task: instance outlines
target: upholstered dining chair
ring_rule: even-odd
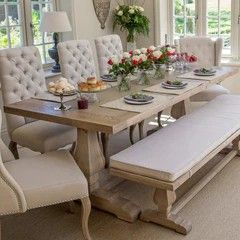
[[[72,41],[67,41],[59,43],[58,45],[58,49],[61,68],[62,73],[63,77],[68,78],[69,82],[76,86],[79,81],[83,81],[87,79],[88,77],[92,77],[96,76],[96,71],[92,49],[89,41],[85,40],[70,40]]]
[[[108,35],[99,37],[95,39],[95,45],[98,59],[98,63],[100,76],[105,75],[103,74],[108,74],[111,67],[108,63],[108,61],[112,56],[122,57],[123,52],[123,48],[121,39],[119,35],[114,34],[112,35]],[[134,144],[134,137],[133,139],[134,131],[136,125],[130,127],[130,133],[129,131],[130,139],[131,143]],[[139,135],[141,139],[143,136],[143,122],[139,124]]]
[[[23,213],[29,210],[75,200],[81,200],[82,204],[82,219],[81,219],[84,238],[87,240],[91,240],[88,228],[88,220],[91,208],[88,191],[88,184],[86,179],[69,152],[65,150],[51,152],[29,158],[24,158],[19,160],[15,160],[12,154],[0,138],[0,220],[0,240],[1,238],[1,220],[4,216]],[[0,122],[2,119],[2,115],[0,111]]]
[[[180,52],[187,52],[187,53],[196,55],[198,58],[197,66],[200,67],[207,67],[220,66],[221,62],[223,44],[223,40],[220,38],[215,39],[217,40],[212,40],[211,38],[205,37],[185,37],[187,38],[182,38],[178,40],[176,40],[175,44],[180,47],[179,48]],[[216,97],[223,94],[229,94],[229,90],[228,90],[220,85],[215,84],[205,91],[202,92],[196,95],[191,98],[191,101],[195,102],[210,101],[214,99]]]
[[[14,103],[37,96],[46,91],[45,78],[41,60],[40,54],[37,48],[32,46],[19,48],[2,50],[0,52],[0,80],[2,89],[3,101],[4,105],[8,105]],[[7,127],[11,142],[9,146],[10,149],[16,158],[18,158],[17,145],[21,145],[22,147],[26,147],[34,151],[43,153],[59,149],[67,145],[75,142],[76,138],[76,129],[68,126],[42,121],[34,121],[36,120],[8,114],[6,115],[7,123]]]
[[[98,62],[100,75],[101,76],[108,73],[110,69],[110,65],[109,67],[108,61],[111,57],[116,56],[121,57],[123,53],[123,48],[121,40],[119,36],[120,35],[113,34],[115,35],[110,35],[99,37],[95,39],[95,44],[98,58]]]

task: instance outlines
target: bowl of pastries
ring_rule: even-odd
[[[80,92],[89,93],[93,93],[102,91],[107,89],[108,87],[108,86],[105,82],[97,80],[95,77],[91,77],[87,79],[86,82],[79,82],[78,84],[78,88]]]
[[[70,84],[66,78],[61,77],[60,79],[54,82],[50,82],[48,85],[48,91],[53,94],[55,95],[59,95],[63,94],[63,96],[69,96],[74,95],[76,94],[76,90],[74,86]]]

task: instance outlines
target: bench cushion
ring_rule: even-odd
[[[232,95],[223,95],[218,97],[201,108],[190,114],[183,117],[174,123],[146,138],[125,150],[111,157],[111,168],[120,170],[148,177],[169,182],[173,182],[182,175],[187,174],[191,177],[191,169],[202,161],[201,160],[233,134],[240,129],[240,96]]]

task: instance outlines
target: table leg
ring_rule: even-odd
[[[172,107],[171,113],[172,114],[170,115],[176,119],[178,119],[185,115],[189,114],[190,112],[190,108],[191,102],[190,104],[190,99],[187,99],[185,100],[181,102],[180,102]]]
[[[77,132],[77,138],[76,147],[73,155],[77,163],[85,175],[89,183],[90,195],[91,202],[93,206],[100,209],[114,214],[120,219],[130,222],[135,221],[138,217],[140,213],[141,209],[135,204],[131,202],[127,199],[120,197],[116,186],[123,182],[123,179],[118,178],[110,176],[108,169],[105,169],[105,161],[97,136],[97,132],[78,129]]]

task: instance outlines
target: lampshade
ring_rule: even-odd
[[[41,20],[40,27],[40,31],[45,32],[55,32],[57,33],[62,32],[67,32],[72,30],[68,17],[66,13],[67,12],[59,11],[56,11],[52,12],[44,12],[42,17]]]

